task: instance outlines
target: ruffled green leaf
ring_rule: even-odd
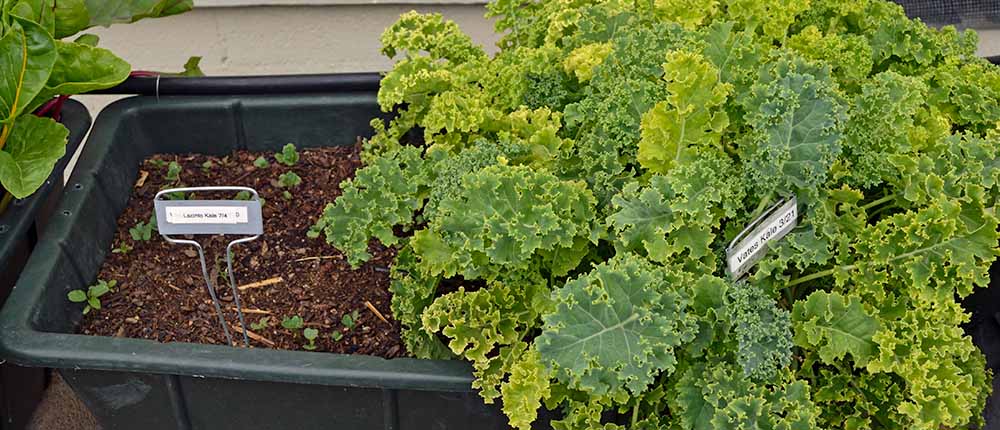
[[[754,86],[752,98],[747,102],[748,122],[753,130],[743,152],[750,176],[749,181],[765,194],[796,195],[808,204],[818,199],[818,187],[825,182],[835,159],[840,153],[840,141],[845,117],[843,108],[826,69],[813,67],[800,61],[780,61],[763,69],[760,82]]]
[[[733,86],[720,82],[719,71],[699,54],[679,51],[669,53],[664,68],[664,77],[668,94],[666,101],[657,104],[643,115],[641,128],[642,134],[637,157],[642,166],[656,173],[665,173],[677,164],[691,161],[701,151],[717,147],[723,131],[729,124],[728,115],[718,109],[726,100]]]
[[[583,183],[560,180],[545,171],[535,171],[523,166],[492,166],[464,177],[461,194],[442,200],[436,216],[425,229],[417,232],[411,244],[428,274],[450,276],[458,274],[470,279],[481,277],[491,279],[509,270],[525,269],[543,251],[573,248],[577,238],[590,238],[593,230],[590,224],[593,217],[594,199]]]
[[[571,387],[600,395],[616,392],[626,388],[634,395],[643,392],[658,372],[672,373],[676,364],[674,349],[693,338],[695,329],[693,317],[687,314],[688,299],[679,292],[686,281],[684,277],[653,266],[633,256],[624,255],[597,266],[589,273],[569,282],[555,293],[556,309],[543,317],[545,325],[542,333],[535,342],[543,360],[555,369],[557,378]]]
[[[818,291],[811,294],[806,300],[795,302],[792,318],[795,328],[795,344],[803,348],[817,349],[821,360],[827,364],[836,364],[837,360],[845,359],[849,353],[856,367],[863,368],[876,353],[877,349],[873,337],[880,327],[878,319],[865,310],[859,298]]]
[[[728,289],[728,303],[734,336],[737,341],[737,362],[742,368],[744,375],[754,381],[770,381],[781,370],[788,366],[791,360],[792,336],[790,316],[788,311],[779,307],[759,286],[742,281],[737,282]]]

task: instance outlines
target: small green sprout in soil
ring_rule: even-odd
[[[286,200],[290,200],[294,197],[293,196],[289,191],[286,190],[282,192],[282,197]]]
[[[307,232],[306,235],[308,238],[313,239],[319,238],[322,232],[326,225],[326,219],[321,217]]]
[[[177,162],[171,161],[167,168],[167,172],[165,176],[165,180],[172,182],[176,182],[180,180],[180,174],[183,168]]]
[[[182,200],[193,199],[194,193],[187,195],[183,192],[171,192],[173,193],[168,193],[164,196],[169,200],[174,200],[172,201]]]
[[[153,214],[148,222],[139,222],[133,227],[128,230],[133,240],[138,241],[147,241],[151,239],[153,230],[156,226],[156,221],[155,214]]]
[[[275,154],[275,159],[279,162],[288,166],[294,166],[299,160],[299,154],[297,153],[295,145],[290,142],[283,147],[281,152]]]
[[[285,329],[294,330],[300,329],[304,327],[304,321],[300,316],[296,315],[291,317],[287,317],[282,320],[281,324]]]
[[[112,253],[119,254],[126,254],[132,250],[133,248],[131,245],[126,242],[121,242],[118,247],[112,249]]]
[[[249,324],[252,330],[259,331],[266,329],[270,324],[270,316],[265,316],[260,318],[257,322]]]
[[[302,345],[304,349],[311,351],[316,349],[315,341],[318,336],[318,330],[314,328],[305,328],[303,331],[303,337],[309,342],[305,345]]]
[[[359,313],[356,309],[349,314],[344,314],[341,321],[343,326],[349,330],[351,330],[356,326],[359,315]]]
[[[252,194],[248,191],[240,191],[234,196],[234,200],[248,201],[252,199]],[[259,198],[260,203],[262,207],[265,205],[266,201],[264,198]]]
[[[343,338],[343,334],[339,331],[335,331],[331,333],[331,337],[333,341],[337,342],[341,340]]]
[[[302,181],[301,177],[294,172],[290,171],[280,175],[278,179],[278,185],[281,187],[291,188],[300,185]]]
[[[208,171],[214,167],[214,163],[210,160],[204,162],[201,166],[203,171],[207,173]]]
[[[86,292],[80,289],[70,291],[67,296],[70,301],[76,303],[86,303],[82,312],[85,316],[92,310],[97,310],[101,309],[101,303],[99,298],[113,289],[117,285],[117,280],[106,281],[98,279],[98,283],[89,287]]]
[[[267,160],[264,156],[261,156],[254,160],[253,165],[256,167],[261,169],[266,168],[269,166],[269,162]]]

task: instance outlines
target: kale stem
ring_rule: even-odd
[[[752,221],[759,217],[771,204],[774,197],[774,193],[770,193],[766,198],[762,199],[757,207],[752,213],[749,218],[751,222]]]
[[[13,199],[13,194],[6,192],[0,201],[0,214],[3,214]],[[4,192],[1,189],[0,192]]]
[[[786,289],[793,286],[804,283],[809,281],[827,276],[834,274],[836,268],[830,268],[832,269],[825,270],[791,280],[786,285]]]
[[[792,288],[787,287],[782,289],[782,292],[784,296],[787,303],[787,305],[789,309],[793,306],[794,302],[794,294],[792,290]]]
[[[892,200],[896,198],[896,193],[891,193],[884,197],[866,204],[860,207],[861,210],[867,210],[873,207],[887,202]]]
[[[640,402],[638,400],[633,408],[631,420],[631,427],[634,429],[638,421],[638,418]]]

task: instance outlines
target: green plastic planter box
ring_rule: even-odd
[[[39,190],[27,198],[14,200],[0,217],[0,306],[6,300],[39,237],[44,230],[62,192],[66,165],[81,143],[91,125],[91,116],[83,105],[73,100],[67,100],[62,106],[60,122],[70,130],[66,150],[66,154],[56,165],[53,172]],[[45,369],[26,368],[10,364],[0,364],[0,430],[18,430],[26,427],[46,385]]]
[[[47,232],[36,248],[0,317],[0,358],[24,365],[57,368],[106,429],[399,429],[506,429],[508,423],[497,405],[485,405],[471,386],[471,368],[466,362],[399,359],[177,343],[162,344],[147,340],[74,335],[80,316],[79,308],[66,300],[67,292],[92,283],[110,247],[118,216],[125,208],[142,159],[155,153],[228,153],[237,149],[274,152],[289,141],[304,147],[347,145],[371,133],[370,119],[380,115],[373,90],[320,95],[134,97],[113,104],[100,114]]]

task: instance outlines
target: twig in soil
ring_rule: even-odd
[[[183,291],[183,290],[177,287],[170,284],[167,284],[168,287],[177,291]]]
[[[310,257],[302,258],[292,261],[295,262],[300,262],[317,260],[330,259],[339,259],[343,257],[339,255],[334,255],[332,256],[324,256]]]
[[[270,315],[273,313],[270,311],[258,309],[242,309],[243,313],[248,314],[253,314]],[[237,307],[231,307],[230,310],[235,311],[237,311]]]
[[[272,341],[260,335],[249,330],[246,330],[246,335],[250,338],[254,340],[265,344],[271,347],[275,347],[276,344]],[[235,332],[242,334],[244,330],[240,327],[235,325],[231,325],[231,326]]]
[[[238,287],[238,290],[243,291],[248,289],[262,287],[272,285],[283,282],[283,277],[276,277],[265,280],[244,285]]]
[[[140,175],[136,183],[135,184],[135,188],[140,188],[143,186],[149,175],[149,172],[144,170],[140,170]]]
[[[387,324],[389,324],[389,322],[379,310],[373,306],[370,301],[365,300],[364,305],[382,321],[386,323]]]

